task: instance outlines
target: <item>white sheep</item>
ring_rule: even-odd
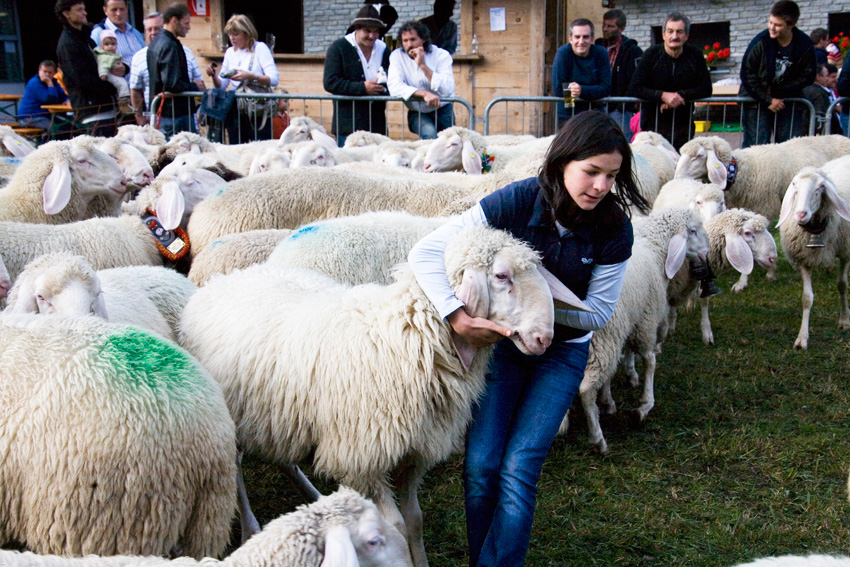
[[[354,285],[372,282],[388,285],[392,280],[392,271],[396,264],[404,262],[412,247],[425,236],[446,222],[445,217],[418,217],[405,212],[382,211],[320,221],[303,226],[281,241],[268,257],[267,263],[271,264],[295,266],[315,270],[337,281]]]
[[[799,271],[803,282],[801,327],[794,344],[794,349],[807,349],[809,336],[809,320],[814,298],[812,286],[812,271],[820,266],[831,270],[838,258],[839,328],[850,329],[850,313],[847,296],[848,274],[850,265],[850,156],[845,156],[826,163],[821,168],[807,167],[798,173],[788,187],[783,200],[779,222],[781,244],[786,257],[795,269]],[[807,247],[811,232],[820,233],[824,245],[820,247]]]
[[[385,135],[368,131],[359,130],[354,132],[353,132],[346,137],[343,147],[352,147],[377,146],[384,143],[393,142],[392,138]]]
[[[673,146],[662,136],[655,132],[649,132],[645,131],[637,134],[634,140],[631,144],[632,151],[645,159],[651,164],[658,175],[660,187],[662,186],[672,179],[673,179],[678,161],[680,156]]]
[[[291,159],[291,154],[280,148],[266,148],[266,149],[254,155],[248,168],[248,175],[254,175],[258,173],[263,173],[271,171],[281,171],[290,167]]]
[[[0,314],[0,443],[4,447],[0,467],[0,541],[20,541],[37,553],[72,555],[101,554],[166,555],[178,549],[190,557],[218,556],[229,541],[231,520],[236,508],[236,444],[234,426],[219,387],[198,362],[177,345],[134,327],[109,323],[95,317],[51,317]]]
[[[481,134],[463,127],[455,126],[441,131],[428,148],[424,158],[423,169],[427,172],[463,171],[472,175],[480,175],[485,165],[483,156],[486,154],[493,157],[490,171],[498,171],[504,168],[509,161],[528,154],[537,154],[545,152],[553,138],[536,139],[522,144],[507,146],[488,145],[487,141]]]
[[[289,125],[283,132],[279,140],[282,145],[313,140],[321,143],[330,149],[335,148],[337,144],[335,140],[327,134],[326,129],[320,124],[308,116],[297,116],[292,118]]]
[[[193,256],[215,240],[225,235],[249,230],[295,228],[318,220],[379,210],[403,210],[415,215],[432,216],[459,214],[488,194],[510,183],[536,175],[541,159],[534,161],[517,160],[502,171],[481,176],[471,176],[460,173],[427,174],[400,168],[383,167],[375,163],[355,162],[328,168],[305,168],[258,174],[247,178],[229,182],[224,190],[211,195],[198,204],[189,221],[188,230],[193,243]]]
[[[770,220],[778,218],[784,193],[797,172],[805,166],[817,167],[831,160],[850,153],[850,139],[841,135],[798,137],[779,144],[768,144],[733,150],[728,142],[717,136],[697,137],[683,145],[675,176],[697,179],[717,184],[726,190],[726,207],[746,209],[763,215]],[[733,182],[727,173],[734,158],[736,173]]]
[[[240,178],[247,174],[247,168],[243,174],[240,161],[240,170],[235,171],[227,167],[222,161],[217,152],[206,152],[204,153],[185,153],[177,155],[171,162],[160,170],[157,177],[166,176],[174,176],[178,175],[187,169],[203,169],[213,173],[228,181]]]
[[[312,455],[314,472],[334,478],[374,499],[382,513],[407,536],[417,566],[427,565],[422,538],[422,521],[415,490],[425,472],[460,447],[473,403],[481,393],[491,348],[476,351],[454,334],[424,294],[406,263],[396,272],[396,282],[386,287],[373,284],[350,287],[309,270],[265,264],[212,279],[188,302],[181,321],[180,342],[215,374],[237,423],[237,437],[247,452],[258,452],[283,463],[294,463]],[[523,353],[541,353],[552,339],[554,317],[552,298],[582,304],[558,281],[547,282],[537,254],[504,231],[482,228],[461,232],[451,240],[444,256],[450,283],[472,316],[484,316],[516,332],[510,338]],[[392,476],[404,518],[395,503],[388,480]]]
[[[128,216],[113,218],[99,218],[59,225],[24,223],[0,222],[0,255],[4,260],[12,282],[30,261],[41,255],[53,252],[67,252],[81,255],[88,259],[97,270],[129,265],[161,265],[164,261],[157,248],[155,239],[140,218]]]
[[[398,167],[411,168],[418,155],[416,150],[394,142],[379,145],[372,158],[372,161],[390,167]]]
[[[36,258],[20,273],[9,295],[6,310],[11,313],[33,313],[81,316],[93,314],[111,322],[138,326],[171,340],[176,340],[178,322],[184,306],[197,288],[183,275],[167,267],[143,266],[130,266],[96,271],[85,258],[67,253],[53,253]]]
[[[260,565],[286,567],[412,567],[406,543],[399,531],[382,517],[374,504],[351,489],[342,487],[335,492],[272,521],[260,532],[222,561],[207,558],[199,562],[185,558],[170,561],[159,557],[99,557],[71,558],[36,555],[28,552],[0,551],[0,563],[6,567],[255,567]]]
[[[155,213],[165,230],[172,230],[179,226],[185,229],[192,212],[199,202],[214,192],[222,189],[228,182],[210,170],[186,167],[174,176],[160,174],[153,183],[143,189],[134,200],[122,205],[122,213],[143,217],[147,212]]]
[[[119,198],[126,192],[127,183],[116,161],[98,148],[93,140],[82,140],[56,141],[46,143],[25,158],[6,187],[0,189],[0,221],[10,221],[57,224],[86,219],[93,215],[87,210],[94,197]]]
[[[37,149],[25,138],[16,133],[13,128],[5,125],[0,125],[0,155],[18,158],[23,158]]]
[[[289,167],[293,169],[315,166],[318,167],[334,167],[337,163],[336,154],[333,150],[318,142],[312,141],[302,141],[304,142],[293,143],[283,146],[283,150],[290,155],[290,162]]]
[[[721,187],[712,183],[703,183],[698,180],[687,178],[678,178],[667,182],[662,187],[652,206],[653,210],[660,210],[666,207],[684,207],[693,209],[700,215],[704,222],[716,215],[726,210],[725,199],[725,193]]]
[[[850,567],[850,557],[833,555],[813,554],[807,556],[789,555],[759,558],[751,562],[743,563],[737,565],[734,567]]]
[[[257,230],[225,235],[206,246],[193,257],[188,277],[197,286],[203,286],[214,274],[228,274],[235,270],[247,268],[252,265],[265,262],[278,244],[293,232],[289,229],[271,229],[267,230]]]
[[[154,146],[162,146],[167,143],[167,139],[164,133],[150,125],[141,126],[129,124],[119,126],[115,137],[119,138],[139,144]]]
[[[659,328],[663,326],[668,314],[667,291],[668,282],[684,264],[686,258],[704,260],[708,252],[707,236],[701,220],[695,212],[682,208],[668,208],[651,214],[637,226],[632,254],[627,266],[621,294],[611,318],[607,325],[594,333],[591,339],[588,363],[578,392],[587,418],[589,442],[601,453],[607,452],[608,448],[599,421],[600,408],[597,404],[597,397],[606,413],[613,413],[616,407],[610,392],[610,382],[616,372],[622,350],[627,347],[638,353],[645,361],[644,387],[639,406],[634,412],[638,420],[643,421],[654,406],[654,379]],[[565,417],[560,429],[561,434],[566,431],[569,417]]]

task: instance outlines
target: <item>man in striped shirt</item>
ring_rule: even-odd
[[[144,38],[140,32],[128,24],[128,6],[126,0],[104,0],[104,13],[106,17],[103,21],[95,25],[91,33],[91,37],[96,45],[100,45],[100,34],[106,28],[116,33],[119,54],[121,54],[123,62],[129,70],[134,54],[145,46]]]

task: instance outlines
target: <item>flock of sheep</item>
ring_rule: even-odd
[[[461,449],[472,405],[483,389],[490,348],[471,350],[441,319],[404,263],[412,244],[484,196],[516,180],[536,175],[552,138],[483,135],[455,126],[431,142],[398,142],[370,133],[354,133],[340,149],[319,124],[296,117],[281,139],[226,147],[185,132],[167,141],[153,129],[125,125],[113,139],[82,137],[34,147],[0,126],[0,142],[9,154],[0,170],[0,298],[0,483],[0,545],[18,541],[32,552],[0,551],[0,564],[16,566],[215,565],[229,541],[231,520],[239,511],[245,543],[221,565],[427,566],[417,490],[426,471]],[[618,368],[644,389],[635,415],[643,421],[655,405],[654,380],[661,344],[676,325],[676,309],[688,302],[700,302],[702,340],[713,345],[708,296],[700,299],[697,266],[741,274],[732,290],[743,292],[756,264],[774,274],[778,255],[770,227],[776,220],[785,255],[803,277],[803,316],[794,348],[808,348],[812,269],[839,264],[840,328],[850,328],[847,289],[850,231],[850,138],[823,136],[737,150],[718,137],[698,137],[676,151],[657,134],[641,133],[632,144],[639,187],[654,209],[647,217],[634,212],[635,242],[620,300],[609,324],[594,334],[580,396],[589,427],[589,442],[602,453],[608,450],[598,416],[617,411],[610,384]],[[466,308],[515,331],[511,338],[522,352],[535,353],[528,337],[552,336],[555,300],[582,305],[541,266],[537,253],[504,232],[481,227],[455,236],[445,254],[449,278],[459,297],[480,298]],[[281,464],[312,503],[258,530],[238,467],[242,450]],[[308,460],[312,471],[350,487],[321,497],[297,467]],[[152,216],[179,247],[153,238]],[[507,273],[517,294],[495,283]],[[482,175],[484,154],[495,157],[489,172]],[[811,233],[820,234],[823,246],[811,247]]]

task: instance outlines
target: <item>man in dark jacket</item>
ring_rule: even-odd
[[[585,111],[594,107],[591,102],[611,95],[611,70],[606,49],[593,44],[594,27],[590,19],[578,18],[569,24],[569,43],[557,49],[553,62],[553,90],[554,96],[564,97],[565,88],[572,97],[583,99],[572,103],[572,107],[568,107],[562,102],[557,103],[558,128],[577,113]]]
[[[743,111],[744,133],[743,147],[774,142],[778,143],[807,133],[807,124],[804,119],[803,106],[795,103],[785,104],[784,98],[803,97],[803,89],[814,82],[816,75],[816,61],[813,43],[809,37],[795,27],[800,14],[799,6],[791,0],[779,0],[771,9],[768,21],[768,29],[758,34],[750,43],[744,55],[740,69],[741,87],[739,94],[752,97],[757,102],[744,104]]]
[[[63,26],[56,49],[59,62],[72,106],[77,120],[103,114],[104,120],[94,123],[93,134],[107,136],[113,135],[115,130],[115,88],[107,81],[100,80],[98,73],[96,60],[92,51],[95,46],[89,35],[91,30],[87,25],[87,14],[83,0],[58,0],[53,10]]]
[[[817,65],[817,74],[815,82],[803,89],[803,94],[814,106],[817,118],[816,125],[816,134],[825,134],[826,123],[830,123],[830,134],[842,134],[841,124],[836,113],[826,114],[835,97],[832,87],[837,79],[837,69],[833,64],[826,63]],[[808,116],[806,115],[806,123],[808,123]]]
[[[654,45],[646,50],[641,58],[629,87],[629,95],[643,99],[640,123],[641,130],[654,131],[663,135],[677,150],[690,139],[693,131],[693,100],[711,96],[712,84],[706,63],[701,50],[687,43],[690,27],[690,20],[679,12],[673,12],[667,16],[662,31],[663,43]]]
[[[375,6],[367,5],[360,9],[352,24],[354,31],[332,43],[326,54],[323,83],[325,90],[333,94],[351,96],[378,96],[388,94],[386,84],[390,52],[378,35],[384,25]],[[385,101],[335,101],[332,132],[337,135],[337,144],[342,147],[347,136],[358,129],[386,135]]]
[[[177,93],[197,90],[197,86],[189,79],[188,68],[185,52],[178,38],[186,36],[191,26],[191,15],[186,3],[170,5],[163,14],[164,24],[163,30],[152,41],[148,49],[147,60],[149,75],[151,100],[156,94],[164,92]],[[189,97],[165,98],[161,104],[161,115],[159,129],[169,137],[181,131],[193,131],[193,99]],[[160,108],[151,108],[152,113],[159,113]]]
[[[603,16],[602,37],[595,43],[607,49],[611,68],[612,80],[611,97],[622,97],[627,96],[629,85],[643,51],[638,45],[636,41],[623,35],[627,21],[625,13],[618,9],[607,10]],[[633,103],[608,103],[608,112],[621,127],[629,141],[633,135],[630,126],[630,121],[635,110]]]

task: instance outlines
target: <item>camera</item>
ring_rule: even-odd
[[[229,78],[236,74],[237,70],[233,69],[225,71],[224,70],[221,74],[220,72],[220,77],[225,78]]]

